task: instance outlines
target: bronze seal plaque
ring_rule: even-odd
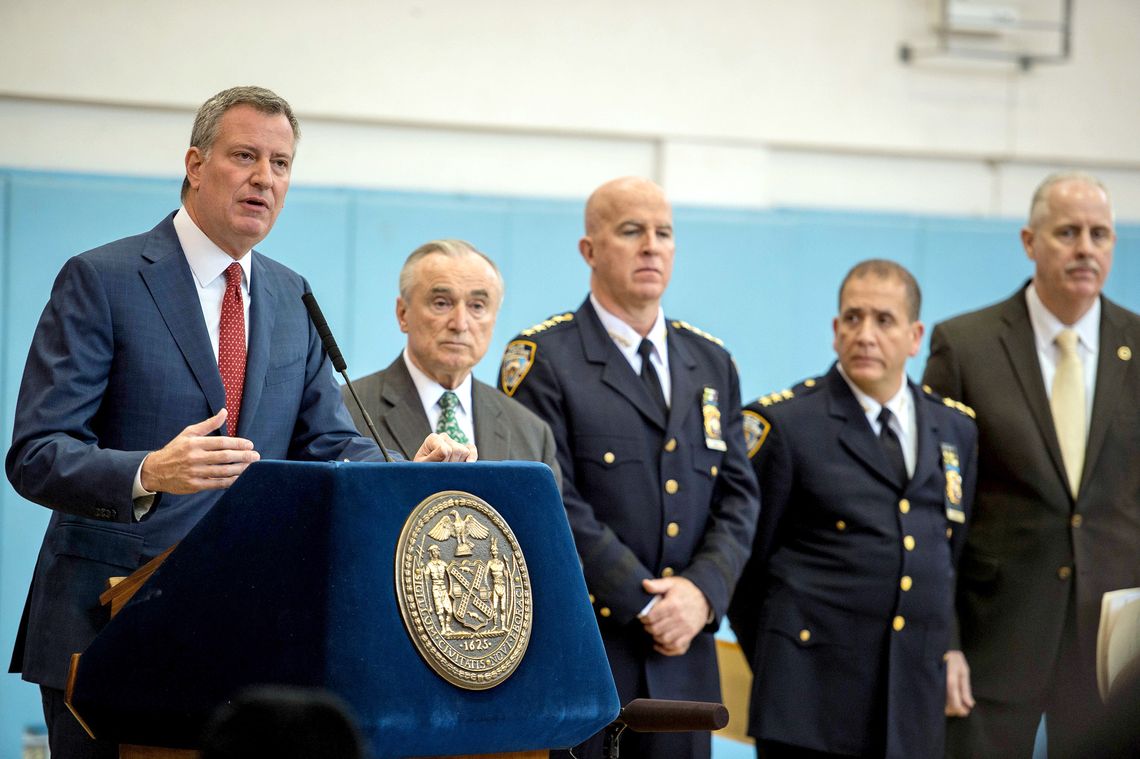
[[[524,556],[510,527],[491,505],[469,492],[443,491],[428,497],[414,509],[404,524],[396,550],[395,573],[397,600],[406,627],[418,651],[437,674],[458,687],[473,690],[491,689],[506,680],[517,668],[527,648],[533,624],[531,584]]]

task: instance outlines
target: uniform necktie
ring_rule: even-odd
[[[446,433],[455,441],[462,444],[468,443],[467,437],[460,427],[457,420],[456,411],[459,401],[457,395],[451,391],[445,391],[441,396],[438,402],[442,410],[436,426],[436,433]]]
[[[905,486],[909,479],[904,456],[899,438],[891,427],[890,422],[894,415],[885,405],[878,416],[880,427],[879,440],[884,452],[890,470],[900,488]]]
[[[1078,352],[1078,337],[1076,332],[1066,328],[1057,335],[1056,342],[1060,351],[1060,357],[1054,376],[1050,404],[1058,440],[1072,495],[1076,497],[1079,487],[1084,465],[1086,439],[1086,409],[1083,366]]]
[[[241,288],[242,270],[239,263],[233,262],[225,270],[226,288],[222,303],[219,333],[218,360],[219,368],[224,387],[227,411],[226,430],[229,436],[236,435],[246,368],[246,354],[245,321]]]
[[[653,348],[652,344],[647,338],[643,338],[638,347],[638,353],[642,359],[640,377],[655,405],[667,416],[668,410],[659,376],[650,359]]]

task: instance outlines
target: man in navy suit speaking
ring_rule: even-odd
[[[54,510],[37,561],[13,656],[12,671],[41,686],[52,754],[69,758],[116,757],[118,747],[91,740],[63,704],[70,654],[82,652],[108,619],[98,599],[107,578],[134,570],[182,538],[248,466],[261,458],[307,460],[382,459],[378,446],[357,434],[301,298],[309,286],[298,274],[252,250],[272,229],[288,190],[299,127],[288,102],[262,87],[236,87],[217,94],[198,110],[186,156],[181,208],[144,234],[119,240],[71,258],[59,274],[34,336],[23,375],[6,472],[21,496]],[[476,451],[443,435],[431,435],[416,454],[416,461],[473,461]]]

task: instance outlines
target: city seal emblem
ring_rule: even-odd
[[[406,628],[417,650],[434,671],[453,685],[470,690],[486,690],[501,684],[516,670],[526,651],[533,624],[531,584],[524,556],[509,525],[490,504],[469,492],[443,491],[427,498],[412,510],[402,529],[395,556],[396,597]]]

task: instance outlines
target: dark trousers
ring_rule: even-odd
[[[1046,736],[1049,759],[1066,759],[1084,756],[1084,746],[1091,728],[1103,720],[1105,710],[1098,692],[1094,669],[1090,667],[1088,654],[1082,655],[1077,642],[1074,599],[1070,599],[1063,639],[1047,692],[1037,698],[1015,703],[998,702],[980,697],[970,716],[963,718],[949,718],[947,724],[947,756],[956,759],[984,759],[990,757],[1005,759],[1028,759],[1032,757],[1035,737],[1043,713],[1046,720]]]
[[[709,759],[711,752],[711,734],[707,732],[673,733],[638,733],[627,729],[620,735],[620,759]],[[551,759],[599,759],[603,758],[604,735],[599,733],[568,751],[551,751]]]
[[[40,686],[41,695],[45,720],[48,731],[51,756],[63,759],[118,759],[119,749],[117,744],[105,741],[96,741],[90,737],[64,703],[64,694],[61,690]]]

